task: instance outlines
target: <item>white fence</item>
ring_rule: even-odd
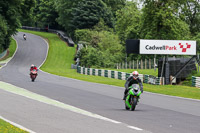
[[[154,69],[154,67],[157,67],[157,61],[150,59],[146,59],[144,60],[135,60],[127,62],[117,63],[116,66],[117,69]]]

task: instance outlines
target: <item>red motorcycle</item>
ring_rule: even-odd
[[[30,79],[31,77],[32,82],[34,82],[37,76],[37,70],[33,69],[30,74]]]

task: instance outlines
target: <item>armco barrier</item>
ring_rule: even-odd
[[[118,71],[114,71],[115,75],[115,79],[118,79]]]
[[[90,75],[90,68],[88,68],[87,71],[87,75]]]
[[[126,73],[126,80],[127,80],[129,76],[130,78],[130,73]]]
[[[155,77],[151,75],[144,75],[144,81],[142,82],[150,84],[161,85],[162,81],[161,83],[162,78],[160,77]]]
[[[111,78],[115,78],[115,71],[111,71]]]
[[[92,69],[92,75],[95,75],[95,69]]]
[[[90,75],[102,76],[105,77],[118,79],[122,80],[126,80],[129,76],[132,76],[132,73],[118,72],[119,71],[105,70],[101,69],[87,68],[78,66],[77,68],[77,72],[81,74]],[[147,75],[139,74],[139,78],[140,78],[142,82],[150,84],[159,85],[161,85],[162,81],[161,83],[162,78],[160,77],[156,77],[149,75]],[[191,79],[196,82],[196,78],[194,77]],[[199,79],[199,87],[200,85],[200,77]]]
[[[36,31],[48,32],[55,33],[64,41],[67,42],[70,47],[74,47],[74,43],[72,39],[67,36],[66,35],[63,31],[56,30],[52,29],[40,28],[33,27],[23,26],[20,28],[24,29]]]
[[[105,70],[104,73],[104,77],[108,77],[108,70]]]
[[[103,70],[98,69],[98,76],[101,76],[101,71]]]
[[[192,86],[200,88],[200,77],[198,77],[192,76]]]
[[[118,79],[121,79],[122,81],[122,72],[118,72]]]
[[[6,55],[8,51],[9,50],[6,50],[1,53],[0,54],[0,59],[4,58]]]
[[[95,69],[95,75],[98,76],[98,69]]]
[[[126,73],[124,72],[122,72],[122,80],[126,80]]]
[[[85,68],[83,66],[83,74],[85,74]]]
[[[111,70],[108,70],[108,78],[111,78]]]

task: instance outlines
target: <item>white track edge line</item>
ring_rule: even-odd
[[[135,130],[142,131],[143,129],[137,127],[131,126],[127,126],[127,127]]]
[[[27,131],[31,133],[37,133],[33,131],[22,126],[18,124],[7,119],[1,116],[0,115],[0,119],[1,119],[11,124],[12,125],[13,125],[23,130]]]

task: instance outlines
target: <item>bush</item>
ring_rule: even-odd
[[[198,76],[197,71],[192,71],[192,73],[188,75],[188,76],[185,81],[182,82],[182,85],[189,86],[193,85],[192,84],[192,76],[197,76],[197,74]]]
[[[80,51],[79,56],[81,63],[82,66],[87,66],[92,67],[90,66],[99,67],[114,67],[116,63],[121,62],[122,58],[124,57],[122,53],[122,52],[124,48],[119,42],[120,42],[118,36],[113,33],[114,32],[107,31],[103,31],[89,30],[86,29],[82,30],[77,30],[76,33],[76,37],[77,37],[83,41],[87,41],[88,43],[88,45],[86,46]]]

